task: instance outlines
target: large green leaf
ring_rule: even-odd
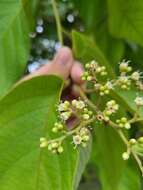
[[[101,180],[103,190],[113,190],[117,189],[119,183],[124,169],[124,163],[121,156],[124,149],[125,148],[121,140],[116,132],[109,126],[100,126],[96,125],[95,134],[95,140],[93,145],[93,149],[92,160],[95,165],[99,168],[99,176]]]
[[[1,71],[0,78],[0,96],[4,94],[11,86],[15,81],[21,77],[24,72],[25,66],[28,58],[29,46],[29,37],[30,25],[32,20],[31,13],[32,12],[30,7],[31,5],[29,0],[1,0],[0,3],[0,73]]]
[[[104,53],[111,63],[115,66],[120,60],[123,54],[124,50],[124,44],[122,40],[115,38],[109,33],[108,24],[108,15],[107,0],[101,0],[103,1],[97,0],[91,0],[89,4],[89,1],[87,0],[84,1],[80,0],[73,0],[76,6],[76,7],[79,11],[79,15],[81,16],[85,29],[86,33],[90,34],[91,35],[95,38],[95,40],[99,47]],[[85,15],[85,11],[86,9],[86,13]]]
[[[131,162],[131,164],[130,162],[124,170],[122,174],[121,180],[119,184],[117,189],[120,190],[139,190],[143,189],[141,187],[141,182],[139,176],[138,178],[139,174],[139,170],[138,172],[137,169],[136,164],[135,166],[133,162]]]
[[[137,44],[143,45],[143,2],[142,0],[129,0],[125,1],[123,0],[108,0],[109,16],[109,24],[111,33],[115,36],[119,38],[123,38],[129,41],[139,43]]]
[[[56,105],[59,100],[62,82],[58,77],[51,76],[39,77],[35,78],[30,81],[27,81],[21,84],[11,91],[0,103],[0,189],[3,190],[58,190],[75,190],[77,187],[82,173],[89,156],[89,149],[74,150],[70,142],[66,142],[64,145],[65,152],[61,155],[54,155],[46,149],[40,149],[39,142],[40,137],[54,138],[53,137],[51,130],[56,119]]]
[[[126,179],[122,177],[125,171],[129,171],[124,167],[124,163],[121,157],[121,154],[123,150],[124,152],[124,147],[119,136],[108,126],[103,128],[97,126],[95,132],[96,130],[96,135],[95,144],[93,147],[95,154],[93,152],[93,159],[99,169],[99,173],[103,189],[106,190],[113,190],[117,189],[119,184],[121,185]],[[112,72],[113,72],[108,62],[104,56],[104,60],[103,58],[103,54],[102,53],[96,45],[92,43],[92,41],[83,35],[75,33],[75,35],[73,35],[73,47],[76,57],[80,58],[82,60],[88,61],[94,58],[100,63],[108,67],[109,76],[108,77],[112,76]],[[114,91],[114,93],[113,97],[115,97],[115,94],[125,107],[125,111],[127,107],[128,104],[129,108],[131,103],[129,96],[124,94],[123,98],[123,94],[119,96],[118,91]],[[128,169],[132,172],[128,175],[130,175],[135,179],[131,181],[131,183],[133,187],[138,183],[139,179],[139,175],[133,175],[131,174],[135,172],[132,169]],[[130,181],[128,181],[128,185],[123,187],[127,190],[129,190],[130,184]],[[139,190],[139,186],[137,186],[136,189]],[[131,110],[133,111],[133,106]],[[127,99],[128,103],[126,101]]]

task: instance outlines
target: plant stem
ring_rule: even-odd
[[[60,17],[56,2],[55,0],[51,0],[53,8],[53,10],[56,22],[58,37],[59,41],[63,47],[64,42],[63,44],[63,41],[62,29]]]
[[[114,122],[109,122],[110,125],[112,125],[110,126],[114,128],[119,135],[122,140],[127,147],[127,149],[130,149],[130,151],[132,154],[137,163],[142,174],[143,177],[143,168],[142,163],[138,155],[132,150],[128,141],[128,140],[124,134],[122,130],[117,128],[117,124],[114,124]]]
[[[81,123],[78,125],[78,126],[71,130],[67,132],[66,133],[66,134],[58,138],[54,139],[48,141],[48,144],[56,141],[62,141],[67,138],[67,137],[72,135],[79,131],[80,129],[84,127],[93,122],[95,122],[93,121],[97,118],[93,117],[89,120]]]

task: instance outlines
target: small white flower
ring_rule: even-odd
[[[68,112],[64,112],[60,114],[61,119],[65,121],[66,121],[70,118],[71,114],[71,112],[69,110]]]
[[[137,70],[136,72],[133,72],[131,76],[131,79],[137,81],[140,79],[140,74]]]
[[[86,105],[85,105],[84,101],[81,100],[77,101],[79,100],[74,100],[73,99],[72,104],[75,108],[80,110],[84,109]]]
[[[67,111],[70,105],[71,104],[67,101],[63,102],[58,105],[58,110],[59,112],[66,111]]]
[[[81,144],[82,140],[81,136],[80,135],[76,135],[74,136],[73,137],[73,142],[76,146],[77,145]]]
[[[113,85],[109,80],[106,84],[107,88],[109,89],[113,89]]]
[[[127,61],[123,60],[120,64],[119,68],[120,70],[120,72],[130,72],[132,69],[133,68],[129,66],[129,62],[131,61]]]
[[[136,97],[134,101],[137,106],[143,106],[143,97]]]

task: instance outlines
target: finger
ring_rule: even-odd
[[[25,77],[24,80],[27,80],[33,78],[35,76],[43,75],[47,75],[52,74],[57,75],[63,78],[63,79],[67,79],[69,77],[70,73],[73,63],[73,56],[71,51],[68,47],[64,47],[60,49],[56,55],[55,54],[54,60],[47,64],[43,66],[34,73]]]
[[[74,82],[78,84],[82,84],[83,82],[81,78],[82,74],[83,74],[84,70],[82,66],[79,62],[75,62],[72,67],[71,72],[71,77]]]

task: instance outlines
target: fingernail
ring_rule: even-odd
[[[59,50],[57,54],[55,60],[56,58],[55,62],[57,62],[59,64],[64,65],[69,63],[71,57],[71,53],[69,49],[67,48],[63,48]]]

